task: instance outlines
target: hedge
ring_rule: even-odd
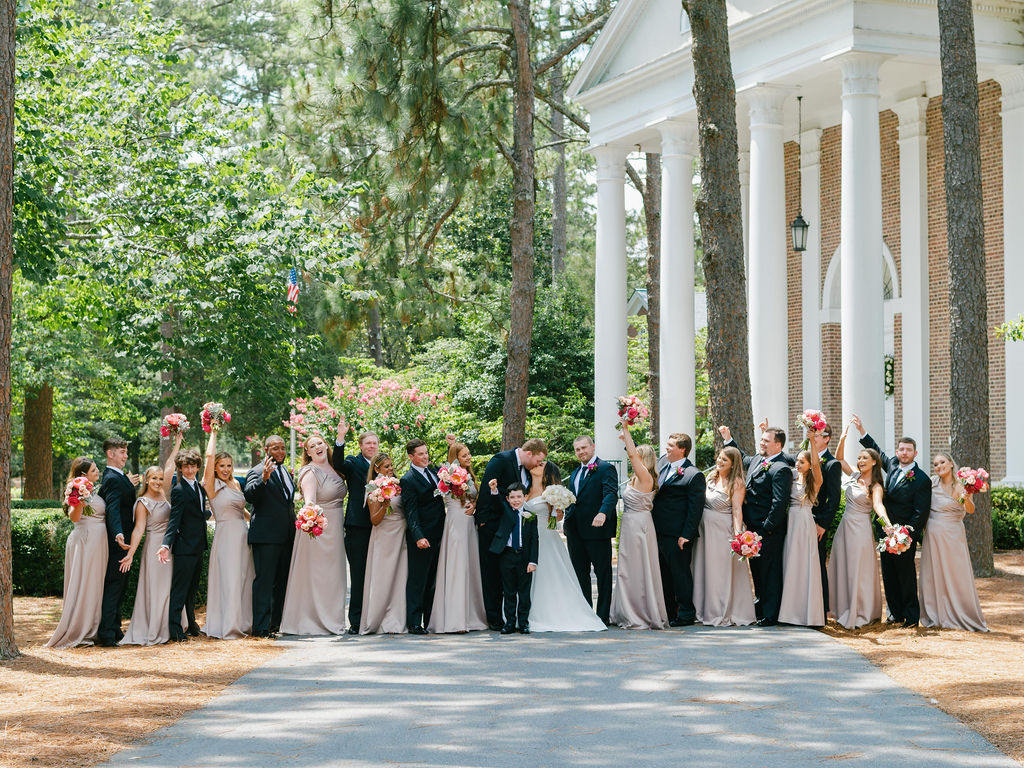
[[[63,571],[66,541],[74,525],[59,509],[14,509],[12,513],[12,580],[15,594],[34,596],[61,596],[63,591]],[[124,619],[130,618],[137,588],[140,556],[137,552],[131,569],[122,607]],[[206,600],[208,563],[210,550],[209,545],[204,556],[201,578],[196,599],[197,605],[204,605]],[[213,529],[207,528],[208,544],[212,545]],[[145,542],[144,538],[139,551],[144,548]]]
[[[993,542],[994,549],[1024,549],[1024,488],[1016,487],[994,487],[991,491]]]

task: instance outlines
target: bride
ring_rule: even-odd
[[[551,462],[543,461],[531,470],[531,483],[524,509],[537,514],[538,540],[538,559],[536,571],[533,575],[529,621],[532,632],[575,631],[599,631],[607,629],[582,594],[565,545],[556,530],[547,528],[549,517],[552,513],[550,505],[540,497],[545,487],[561,483],[557,467]],[[556,513],[560,519],[562,511],[557,509]]]

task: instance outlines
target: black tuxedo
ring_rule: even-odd
[[[917,546],[930,514],[932,484],[928,475],[916,462],[912,467],[913,477],[907,481],[897,458],[887,456],[869,434],[865,434],[860,441],[863,446],[879,452],[886,475],[884,491],[884,503],[887,514],[892,524],[912,526],[912,544],[908,550],[896,556],[883,551],[880,556],[882,577],[890,620],[918,623],[920,616],[915,558]]]
[[[361,617],[368,550],[372,526],[367,505],[364,500],[365,490],[370,463],[360,452],[346,457],[344,453],[344,444],[336,444],[332,457],[334,470],[345,479],[348,490],[348,498],[344,522],[346,555],[348,563],[351,588],[349,599],[348,620],[349,626],[357,631],[361,624]]]
[[[114,540],[119,533],[123,536],[125,543],[129,545],[134,525],[134,508],[136,501],[136,488],[123,472],[107,467],[103,473],[98,494],[106,504],[105,522],[108,535],[108,561],[104,581],[100,623],[98,628],[97,639],[105,644],[119,641],[123,635],[120,626],[123,595],[129,575],[119,571],[119,562],[126,553]]]
[[[756,596],[755,611],[757,618],[772,622],[777,622],[781,602],[783,583],[783,554],[793,478],[789,457],[782,453],[769,462],[762,455],[742,456],[746,475],[746,494],[743,504],[743,518],[746,527],[762,536],[762,548],[759,556],[750,560],[750,568]],[[738,446],[732,440],[725,445]]]
[[[255,576],[252,586],[253,634],[260,635],[277,630],[280,625],[295,534],[294,481],[287,469],[280,467],[280,472],[286,474],[288,482],[283,484],[277,467],[264,483],[262,465],[258,464],[247,473],[244,489],[245,498],[252,506],[248,538],[252,550]]]
[[[195,596],[200,579],[203,554],[207,548],[206,503],[208,496],[196,477],[195,486],[181,478],[171,488],[171,513],[162,544],[170,549],[173,554],[173,566],[169,605],[169,621],[170,639],[176,639],[184,636],[184,629],[180,623],[183,607],[188,621],[188,629],[194,633],[199,630],[195,620]]]
[[[504,627],[528,628],[531,603],[532,573],[527,573],[527,566],[531,563],[536,564],[538,559],[539,539],[536,515],[528,520],[521,520],[519,512],[506,503],[503,507],[501,521],[493,540],[489,542],[489,551],[500,558]],[[511,536],[516,525],[520,526],[520,547],[509,546]]]
[[[694,542],[697,537],[705,503],[706,478],[687,458],[682,463],[680,473],[669,468],[667,476],[663,468],[659,472],[659,486],[653,502],[652,516],[657,536],[659,563],[667,613],[669,621],[693,622],[696,616],[693,600],[693,580],[691,561]],[[688,539],[681,549],[678,543],[680,538]]]
[[[817,541],[823,593],[823,605],[826,616],[829,610],[828,593],[829,593],[826,562],[826,551],[828,539],[828,532],[831,528],[841,499],[842,470],[841,463],[828,450],[819,458],[823,478],[822,485],[817,494],[817,504],[811,509],[815,524],[825,529],[826,533]]]
[[[529,488],[532,480],[528,471],[522,471],[517,459],[516,449],[498,452],[487,463],[480,485],[476,509],[474,515],[478,531],[478,541],[482,588],[487,621],[491,629],[502,626],[502,587],[500,557],[489,549],[494,539],[507,504],[505,494],[507,487],[513,483],[520,482]],[[491,479],[497,479],[499,492],[492,495],[489,485]]]
[[[609,620],[612,586],[612,553],[611,540],[616,535],[617,521],[618,475],[614,466],[595,457],[596,468],[590,472],[580,465],[570,474],[568,486],[576,496],[576,503],[566,508],[563,527],[572,564],[585,598],[592,604],[591,566],[596,574],[598,585],[597,615],[607,624]],[[596,528],[592,523],[596,516],[603,513],[606,517],[604,524]]]
[[[435,495],[437,471],[431,464],[428,468],[435,481],[429,482],[418,468],[412,466],[400,480],[402,502],[407,524],[408,562],[408,576],[406,592],[407,628],[423,627],[429,623],[434,594],[439,551],[445,520],[445,504],[442,495]],[[416,542],[426,538],[430,546],[426,549],[418,549]]]

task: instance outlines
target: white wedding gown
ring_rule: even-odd
[[[536,513],[538,530],[538,557],[537,568],[533,576],[531,591],[530,627],[532,632],[562,632],[599,631],[607,629],[582,594],[565,545],[556,530],[547,529],[551,506],[538,497],[526,502],[525,509]]]

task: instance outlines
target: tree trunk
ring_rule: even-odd
[[[650,440],[652,445],[659,446],[660,358],[660,239],[662,178],[661,155],[654,153],[646,153],[646,178],[643,194],[643,199],[648,248],[647,273],[646,283],[648,312],[647,317],[648,339],[648,382],[650,393]]]
[[[735,81],[732,75],[725,0],[684,0],[683,4],[690,21],[699,140],[701,189],[696,203],[704,251],[702,262],[705,278],[708,308],[707,358],[709,373],[710,415],[714,426],[729,425],[738,444],[749,453],[753,448],[753,424],[748,359],[748,334],[737,138]],[[720,438],[715,430],[715,443],[720,446]]]
[[[368,326],[368,339],[371,355],[378,367],[384,367],[383,352],[381,333],[381,318],[378,300],[372,300],[370,306]]]
[[[168,307],[169,319],[161,324],[161,335],[164,340],[161,345],[161,349],[167,368],[161,372],[160,376],[163,389],[162,396],[164,404],[160,410],[161,419],[171,413],[176,412],[171,403],[173,395],[172,385],[173,381],[173,370],[172,349],[170,341],[173,331],[173,307]],[[159,443],[158,466],[163,467],[170,455],[172,445],[170,437],[161,437]]]
[[[0,660],[20,656],[15,640],[13,610],[10,483],[11,479],[11,342],[12,336],[13,198],[15,48],[16,0],[3,0],[0,10]]]
[[[938,0],[942,89],[942,107],[949,278],[950,336],[951,341],[950,424],[951,447],[958,464],[989,468],[989,396],[987,303],[977,75],[972,0]],[[987,494],[976,495],[976,513],[964,519],[972,562],[976,576],[991,576],[994,572],[990,500]]]
[[[40,386],[26,388],[24,402],[24,423],[23,432],[24,454],[24,474],[23,499],[53,499],[53,461],[52,438],[53,392],[50,383],[45,383]]]
[[[534,196],[534,80],[530,44],[530,0],[509,0],[508,4],[514,45],[513,128],[512,166],[513,170],[513,207],[510,235],[512,269],[510,330],[508,340],[505,397],[503,416],[502,449],[520,446],[525,438],[525,431],[535,295],[533,238],[535,201]]]
[[[557,284],[559,276],[565,272],[565,260],[567,248],[567,203],[566,158],[565,144],[561,143],[564,132],[564,115],[558,110],[552,107],[550,116],[553,133],[553,141],[559,142],[554,148],[556,159],[552,185],[552,237],[551,256],[552,284]],[[560,61],[552,68],[551,85],[551,93],[552,101],[559,105],[564,105],[564,83],[562,62]]]

